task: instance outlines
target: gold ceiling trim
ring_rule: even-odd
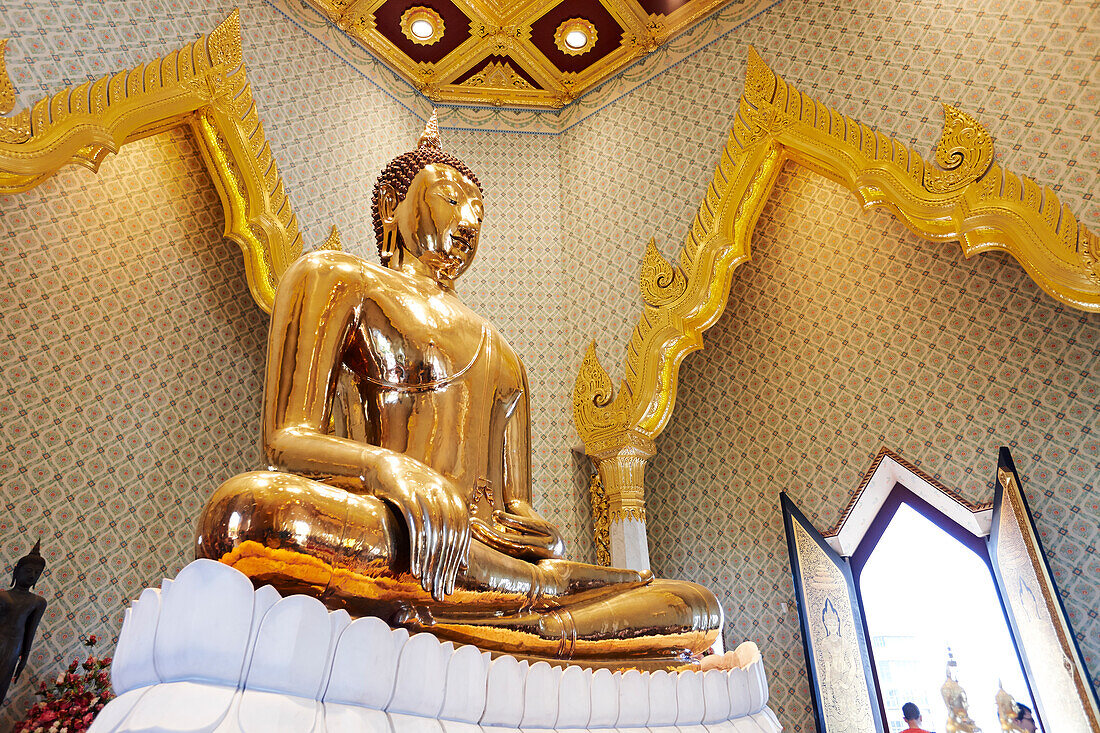
[[[620,46],[579,73],[561,72],[531,41],[531,26],[558,4],[561,0],[529,0],[513,3],[500,0],[453,0],[454,4],[471,19],[469,38],[437,63],[415,62],[375,28],[375,13],[388,0],[307,0],[308,4],[317,10],[351,38],[403,77],[432,101],[468,105],[484,105],[554,109],[561,108],[641,57],[654,51],[672,37],[689,28],[731,0],[694,0],[666,16],[659,14],[647,15],[635,0],[598,0],[624,30]],[[477,64],[493,54],[507,56],[525,73],[538,82],[542,89],[525,89],[517,85],[501,88],[461,84],[456,81]]]
[[[533,89],[524,78],[520,76],[506,63],[492,62],[478,73],[470,77],[464,84],[471,87]]]
[[[574,421],[589,454],[599,460],[622,446],[652,441],[665,427],[675,403],[678,369],[686,355],[702,347],[702,333],[716,321],[726,304],[734,270],[749,258],[752,231],[785,160],[792,160],[853,190],[864,207],[885,206],[918,235],[933,241],[957,240],[967,256],[990,250],[1008,251],[1047,294],[1081,311],[1100,311],[1100,239],[1079,222],[1052,190],[1004,169],[995,161],[992,137],[975,119],[945,104],[943,130],[931,163],[906,146],[804,95],[775,74],[750,46],[744,90],[727,144],[674,267],[650,243],[644,255],[640,284],[645,306],[625,353],[625,377],[617,391],[596,356],[595,341],[588,348],[575,382],[573,395]],[[629,487],[615,487],[604,481],[609,497]]]
[[[208,35],[149,63],[64,90],[17,112],[13,117],[0,117],[0,193],[19,193],[42,183],[64,166],[75,162],[96,172],[108,153],[117,153],[123,144],[185,125],[191,129],[222,201],[225,215],[224,235],[242,246],[249,288],[258,305],[269,311],[279,274],[301,253],[302,244],[298,226],[260,122],[243,61],[239,12],[234,11]],[[0,106],[15,92],[0,60]]]

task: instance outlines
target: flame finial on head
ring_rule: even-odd
[[[45,560],[40,553],[41,543],[41,539],[39,538],[31,550],[24,556],[18,560],[17,564],[25,564],[32,563],[45,565]]]
[[[432,114],[418,140],[417,149],[428,148],[442,149],[439,133],[437,111],[433,108]]]
[[[40,537],[31,550],[24,556],[17,560],[13,569],[13,577],[12,586],[16,585],[17,578],[15,577],[21,568],[28,565],[37,568],[36,577],[45,569],[46,562],[44,558],[40,553],[41,543]]]

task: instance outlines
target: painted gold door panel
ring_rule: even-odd
[[[803,638],[819,730],[825,733],[868,733],[885,731],[880,715],[877,690],[871,670],[868,647],[850,568],[847,561],[836,553],[784,493],[781,498],[791,563],[798,600]]]
[[[1058,593],[1056,584],[1048,566],[1009,451],[1002,446],[997,471],[994,509],[989,545],[996,577],[1036,702],[1041,725],[1049,733],[1100,733],[1100,716],[1095,695]]]

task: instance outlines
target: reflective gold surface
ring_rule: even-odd
[[[64,166],[75,163],[96,171],[108,154],[117,153],[123,144],[182,126],[191,128],[224,207],[224,234],[242,247],[249,290],[260,307],[269,311],[278,277],[302,251],[301,236],[248,84],[242,52],[240,14],[235,10],[209,34],[148,63],[61,91],[7,117],[0,117],[0,194],[21,192],[42,183]],[[2,58],[6,41],[0,40],[0,116],[14,109],[15,95]]]
[[[1009,693],[1002,688],[1000,686],[995,697],[995,702],[998,714],[998,719],[1000,727],[1002,731],[1019,731],[1023,730],[1016,722],[1016,716],[1018,712],[1017,704]]]
[[[433,120],[417,148],[388,165],[375,191],[375,216],[384,268],[339,251],[316,251],[291,264],[280,282],[271,315],[262,442],[271,469],[230,478],[208,501],[200,521],[196,554],[236,566],[257,582],[314,595],[331,605],[496,651],[541,657],[680,665],[710,648],[721,626],[721,610],[712,592],[691,583],[655,580],[647,573],[569,562],[559,531],[531,507],[528,380],[519,357],[491,324],[468,308],[453,291],[454,281],[474,262],[484,210],[480,190],[462,163],[441,152]]]
[[[980,733],[981,728],[969,717],[967,695],[957,680],[957,664],[949,648],[946,676],[946,680],[941,687],[941,694],[948,714],[945,726],[946,733]]]

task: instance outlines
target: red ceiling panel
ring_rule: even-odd
[[[531,41],[561,72],[581,72],[621,46],[624,30],[605,8],[595,0],[565,0],[548,11],[531,26],[532,32]],[[596,26],[596,45],[585,53],[578,55],[568,55],[557,48],[554,37],[558,27],[565,21],[575,18],[584,18]]]
[[[680,8],[688,4],[692,0],[638,0],[639,5],[649,14],[669,15]]]
[[[416,62],[424,62],[437,63],[470,37],[470,20],[458,7],[448,0],[390,0],[374,12],[376,29],[400,50]],[[405,11],[414,6],[419,7],[428,7],[436,11],[444,20],[444,34],[438,41],[430,45],[416,44],[402,33],[400,20]]]

